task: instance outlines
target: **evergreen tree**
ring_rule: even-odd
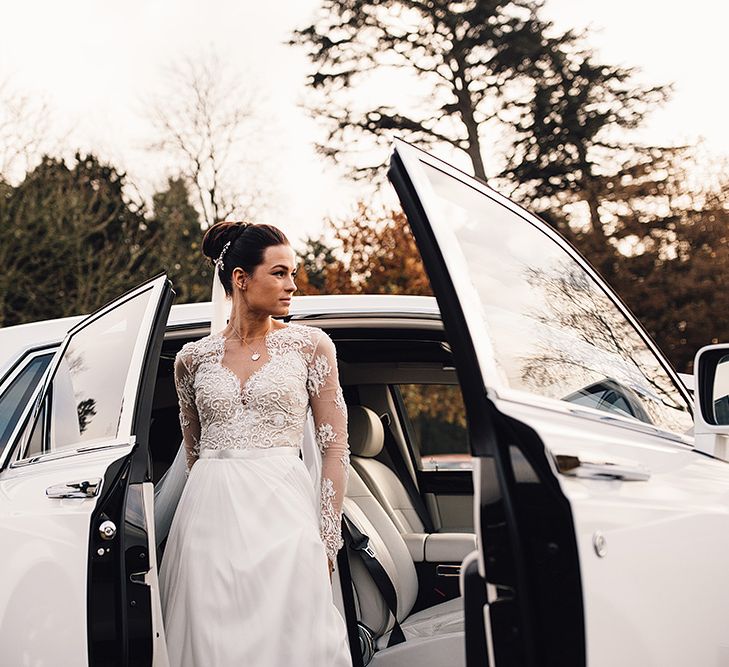
[[[569,237],[573,233],[574,217],[586,221],[593,233],[601,237],[616,234],[618,219],[628,200],[644,208],[665,194],[665,187],[669,182],[665,172],[674,168],[683,150],[669,147],[641,145],[632,140],[632,131],[640,127],[647,115],[667,99],[669,89],[664,86],[645,87],[635,83],[636,69],[609,65],[598,61],[596,55],[570,33],[553,41],[548,56],[535,64],[540,73],[534,79],[529,101],[521,108],[519,120],[513,126],[513,144],[508,157],[509,166],[503,173],[515,186],[514,196],[528,203]]]
[[[0,209],[0,294],[0,325],[4,326],[42,319],[90,312],[139,283],[145,256],[156,241],[146,222],[143,209],[131,205],[123,193],[127,177],[112,166],[101,162],[94,156],[77,154],[73,166],[67,166],[62,159],[46,157],[15,187],[3,185]]]
[[[384,163],[390,151],[392,137],[401,137],[427,148],[440,143],[466,152],[477,177],[486,179],[482,133],[487,122],[507,117],[523,104],[524,89],[538,72],[534,65],[548,56],[551,41],[545,36],[551,25],[539,17],[540,2],[525,0],[477,0],[455,3],[445,0],[323,0],[316,21],[294,33],[292,43],[304,47],[314,67],[307,82],[316,94],[310,108],[317,118],[327,119],[328,132],[327,143],[317,146],[321,152],[337,161],[345,160],[355,176],[368,177]],[[378,75],[384,71],[407,73],[407,82],[418,85],[421,99],[405,108],[401,101],[403,87],[397,87],[397,97],[388,100]],[[372,139],[381,150],[372,152],[362,148],[362,138]]]
[[[201,243],[203,234],[198,213],[192,204],[190,191],[184,179],[180,178],[169,178],[165,189],[153,195],[153,213],[149,224],[158,241],[151,250],[145,261],[146,272],[151,276],[164,270],[173,283],[176,294],[175,303],[199,302],[211,299],[212,268],[202,254]]]

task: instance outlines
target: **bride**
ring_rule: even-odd
[[[171,526],[159,575],[167,644],[171,666],[343,667],[351,665],[344,620],[332,601],[331,576],[337,552],[342,545],[340,520],[349,462],[346,407],[338,380],[335,347],[327,334],[315,327],[277,322],[271,317],[287,315],[295,285],[295,256],[284,233],[270,225],[223,222],[210,227],[203,238],[203,253],[215,262],[214,306],[224,300],[215,294],[222,287],[233,303],[229,323],[218,331],[213,325],[210,335],[182,347],[174,362],[188,477]],[[320,458],[320,484],[313,484],[309,469],[299,456],[309,409],[312,415]]]

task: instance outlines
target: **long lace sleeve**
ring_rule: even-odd
[[[193,381],[194,375],[191,369],[191,362],[190,353],[183,348],[176,357],[174,367],[174,377],[179,406],[179,418],[182,431],[186,462],[186,467],[188,474],[199,455],[200,422],[195,400]]]
[[[329,336],[322,332],[312,355],[308,370],[307,386],[316,432],[316,440],[322,455],[320,532],[329,560],[334,562],[343,542],[341,534],[341,517],[343,501],[349,472],[349,448],[347,434],[347,412],[341,387],[339,383],[335,346]]]

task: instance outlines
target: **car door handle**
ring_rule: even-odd
[[[647,481],[651,475],[650,470],[639,464],[606,461],[586,460],[574,455],[556,455],[555,458],[558,470],[562,474],[582,478],[598,480]]]
[[[88,498],[95,497],[100,491],[102,482],[102,478],[94,478],[90,479],[74,481],[48,487],[45,493],[48,498]]]

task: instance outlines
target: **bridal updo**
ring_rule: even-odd
[[[225,251],[222,260],[217,270],[227,296],[232,296],[232,271],[237,267],[244,269],[248,274],[252,274],[255,268],[262,263],[265,251],[267,247],[279,245],[290,245],[288,239],[280,229],[272,225],[241,222],[223,221],[210,226],[205,233],[202,242],[202,252],[214,264],[227,244],[230,243]]]

